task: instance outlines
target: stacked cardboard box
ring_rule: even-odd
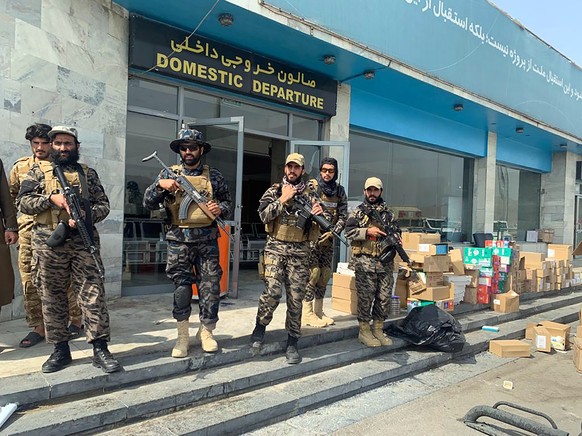
[[[409,289],[409,297],[407,300],[407,306],[409,310],[415,307],[421,306],[425,304],[435,304],[443,310],[454,311],[454,284],[444,282],[444,274],[449,272],[451,262],[448,254],[442,255],[434,255],[424,256],[422,263],[423,272],[419,274],[426,285],[422,288],[420,287],[414,290]]]
[[[355,284],[355,276],[350,274],[344,274],[334,273],[332,280],[332,309],[357,315],[357,294]]]
[[[569,337],[571,328],[568,324],[563,324],[550,321],[542,321],[538,323],[528,323],[526,326],[526,331],[525,338],[533,341],[538,351],[550,352],[552,348],[557,350],[564,351],[569,349]]]

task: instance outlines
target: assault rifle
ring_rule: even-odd
[[[209,200],[197,190],[184,175],[178,175],[161,160],[157,155],[157,151],[154,151],[151,155],[142,159],[142,163],[155,158],[166,171],[168,177],[175,180],[186,194],[186,196],[180,205],[179,212],[179,219],[186,219],[188,210],[192,202],[195,202],[205,215],[212,220],[215,220],[219,227],[223,230],[230,240],[234,242],[234,238],[227,229],[225,221],[220,216],[216,216],[211,212],[206,204]]]
[[[82,207],[77,194],[66,178],[61,166],[55,165],[53,172],[63,189],[63,194],[69,209],[69,216],[75,221],[77,229],[82,240],[83,246],[91,255],[101,278],[104,277],[100,264],[97,258],[97,248],[93,238],[91,217],[89,208],[85,209]],[[47,241],[47,245],[52,247],[61,245],[69,234],[70,228],[67,223],[60,221],[53,233]],[[83,212],[85,210],[86,215],[83,219]],[[83,173],[79,176],[83,177]]]
[[[331,234],[337,238],[347,247],[349,246],[348,242],[338,233],[333,229],[333,224],[329,221],[322,215],[316,215],[312,214],[312,203],[304,196],[298,195],[293,197],[294,201],[300,206],[298,214],[304,220],[312,219],[320,228],[324,232],[331,232]]]
[[[397,253],[408,266],[411,266],[412,262],[403,247],[397,227],[392,223],[386,223],[385,224],[377,210],[373,209],[372,214],[379,227],[386,235],[386,236],[379,238],[379,242],[381,254],[379,259],[382,263],[386,263],[392,261]]]

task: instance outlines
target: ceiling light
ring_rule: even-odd
[[[363,73],[364,78],[368,80],[375,78],[375,72],[372,70],[368,70]]]
[[[464,107],[463,104],[457,103],[459,104],[454,104],[453,109],[458,112],[463,111]]]
[[[516,133],[520,134],[524,132],[524,128],[522,127],[516,127],[515,132],[516,130]]]
[[[232,25],[234,21],[234,20],[233,16],[229,13],[224,13],[219,15],[218,20],[221,25],[227,27]]]
[[[329,65],[334,64],[336,59],[334,55],[325,55],[323,58],[323,62],[327,65]]]

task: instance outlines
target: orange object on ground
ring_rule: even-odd
[[[227,294],[228,290],[229,266],[229,262],[230,240],[227,234],[219,226],[220,235],[222,235],[218,238],[219,254],[219,263],[221,267],[223,273],[220,282],[220,298]],[[193,295],[193,299],[198,299],[198,289],[195,283],[192,285]],[[228,224],[226,227],[228,232],[230,232],[230,227]]]

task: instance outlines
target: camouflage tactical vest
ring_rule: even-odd
[[[195,201],[192,201],[188,209],[186,219],[179,219],[179,211],[181,203],[189,198],[183,190],[179,190],[175,193],[174,198],[166,203],[170,213],[172,225],[175,225],[181,228],[193,228],[206,227],[212,224],[213,221],[202,211]],[[213,191],[211,183],[209,166],[204,164],[202,174],[198,176],[184,176],[196,189],[202,195],[206,197],[207,201],[213,200]],[[170,168],[180,176],[184,168],[180,165],[175,165]]]

